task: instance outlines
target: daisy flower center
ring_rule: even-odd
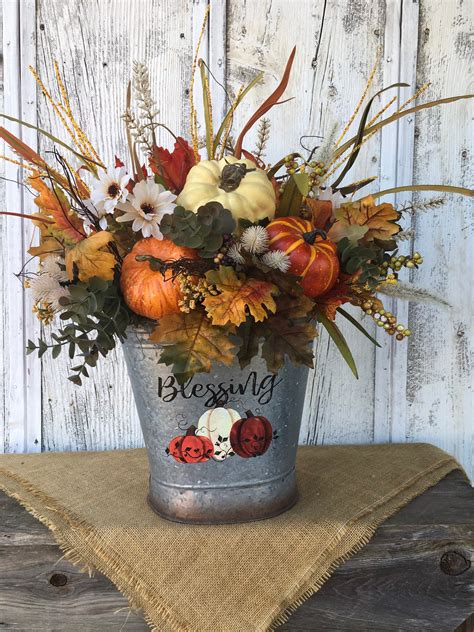
[[[118,183],[114,183],[110,184],[107,190],[107,194],[108,194],[110,198],[116,198],[120,192],[120,187]]]
[[[156,211],[155,210],[151,203],[146,202],[142,204],[140,208],[146,214],[152,214]]]

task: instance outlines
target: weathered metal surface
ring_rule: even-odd
[[[236,363],[230,367],[215,366],[209,374],[198,374],[180,387],[169,368],[159,362],[161,349],[149,342],[147,330],[131,329],[123,348],[148,453],[150,468],[150,485],[149,502],[158,513],[169,519],[186,522],[207,523],[239,522],[266,518],[278,514],[292,506],[296,500],[295,461],[308,372],[306,368],[286,364],[278,375],[269,374],[263,361],[256,358],[242,371]],[[179,462],[165,450],[173,439],[184,435],[190,426],[196,426],[199,435],[202,414],[217,407],[236,410],[243,419],[246,411],[267,417],[275,434],[267,450],[261,455],[244,459],[232,451],[226,459],[191,462]],[[229,432],[218,443],[229,446]]]

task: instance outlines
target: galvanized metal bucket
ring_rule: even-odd
[[[306,367],[296,367],[288,363],[277,375],[269,374],[263,361],[255,358],[243,371],[236,363],[230,367],[214,366],[211,372],[198,374],[180,387],[168,368],[159,362],[161,348],[148,340],[149,332],[145,327],[130,328],[123,348],[149,458],[150,473],[149,504],[160,515],[170,520],[188,523],[211,524],[253,521],[278,515],[293,506],[297,499],[295,463],[308,371]]]

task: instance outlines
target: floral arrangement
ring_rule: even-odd
[[[355,305],[389,334],[402,342],[411,332],[383,307],[379,294],[396,285],[401,268],[416,268],[424,261],[419,253],[401,255],[398,248],[408,236],[401,228],[401,216],[416,209],[416,204],[398,208],[379,199],[400,190],[437,190],[472,195],[472,190],[438,185],[407,186],[363,196],[362,189],[377,178],[369,176],[353,183],[348,175],[366,141],[388,124],[422,109],[468,97],[460,96],[413,106],[425,86],[387,118],[382,116],[395,99],[374,114],[370,112],[378,93],[367,99],[375,72],[371,73],[366,90],[350,120],[335,140],[335,134],[305,155],[293,151],[272,165],[264,163],[265,150],[271,133],[267,112],[281,99],[287,85],[295,53],[293,49],[280,83],[235,138],[233,131],[234,112],[259,78],[239,90],[218,128],[214,126],[207,68],[196,56],[192,75],[201,74],[206,138],[199,139],[192,83],[189,142],[160,123],[146,65],[135,63],[124,118],[130,154],[107,167],[75,119],[57,66],[58,100],[54,99],[36,74],[37,82],[73,141],[71,146],[38,127],[38,131],[54,142],[54,150],[44,158],[3,127],[0,135],[17,154],[27,174],[26,185],[35,192],[36,212],[27,216],[38,229],[39,241],[28,252],[40,262],[37,270],[22,270],[21,279],[34,295],[34,311],[45,326],[42,339],[28,342],[27,352],[60,354],[64,348],[77,362],[69,379],[79,385],[99,359],[127,337],[127,327],[144,319],[154,324],[150,339],[163,347],[161,358],[182,384],[197,372],[208,372],[213,362],[229,365],[237,358],[242,368],[260,353],[270,372],[277,372],[286,360],[313,366],[313,344],[319,324],[327,330],[355,375],[357,371],[352,354],[335,320],[343,317],[374,343],[378,344],[342,305]],[[157,145],[156,133],[159,126],[168,130],[175,143],[171,150]],[[246,133],[258,122],[258,144],[255,150],[245,149]],[[419,203],[425,208],[437,207],[444,199],[436,198]],[[359,114],[357,133],[344,140]]]

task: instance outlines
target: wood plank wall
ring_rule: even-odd
[[[211,20],[201,51],[217,79],[232,96],[242,83],[264,70],[264,78],[236,115],[236,129],[276,84],[294,42],[298,50],[288,92],[297,99],[271,112],[272,137],[267,159],[271,161],[292,147],[298,149],[301,135],[324,136],[349,117],[363,89],[379,49],[383,52],[373,91],[396,81],[407,81],[412,86],[399,92],[404,101],[426,80],[432,83],[423,100],[472,91],[472,12],[463,0],[211,0]],[[309,382],[301,439],[303,443],[430,441],[456,455],[472,476],[474,472],[472,275],[465,274],[474,266],[474,219],[471,201],[452,196],[443,208],[414,216],[415,239],[404,247],[422,252],[426,261],[413,280],[448,299],[451,308],[394,302],[393,308],[415,333],[409,343],[397,344],[365,324],[384,344],[377,352],[345,324],[361,376],[357,383],[324,333],[316,343],[316,367]],[[148,61],[163,121],[179,133],[188,133],[188,94],[192,57],[208,0],[133,0],[3,0],[4,109],[17,112],[56,134],[61,132],[42,95],[37,95],[25,67],[32,62],[48,85],[53,85],[52,60],[59,60],[79,119],[107,161],[125,150],[125,141],[119,117],[124,108],[125,91],[133,59]],[[0,218],[0,315],[0,404],[4,413],[0,428],[0,451],[45,450],[97,450],[142,445],[138,420],[120,349],[100,366],[81,390],[66,381],[67,359],[22,359],[22,346],[37,326],[29,314],[29,303],[13,274],[20,268],[31,235],[28,227]],[[439,182],[473,186],[473,147],[472,104],[461,102],[405,119],[367,142],[353,176],[378,175],[374,188],[422,182]],[[1,207],[32,209],[31,200],[22,188],[0,181]],[[215,111],[220,114],[225,106],[225,94],[214,84]],[[19,170],[3,164],[1,176],[16,179]],[[395,201],[399,204],[410,197],[400,196]],[[250,149],[256,136],[248,135]],[[41,138],[40,149],[49,149]]]

